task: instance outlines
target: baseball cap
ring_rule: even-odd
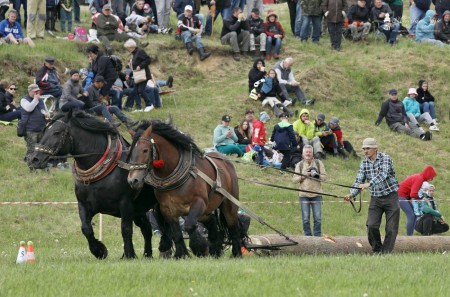
[[[54,64],[56,60],[55,58],[51,56],[46,56],[48,57],[45,57],[44,61],[50,64]]]
[[[38,85],[36,84],[30,84],[28,87],[28,91],[39,91],[40,89]]]
[[[103,10],[112,10],[110,5],[109,4],[105,4],[102,9]]]
[[[99,75],[97,75],[96,77],[95,75],[94,82],[101,82],[106,83],[106,82],[103,76]]]
[[[260,14],[259,9],[255,7],[255,8],[252,9],[251,12],[256,14],[259,15]]]
[[[184,9],[186,12],[186,10],[193,11],[193,9],[191,5],[186,5]]]
[[[339,118],[335,117],[332,117],[330,121],[330,123],[335,125],[339,125]]]
[[[393,89],[389,90],[389,95],[397,94],[398,93],[396,89]]]
[[[222,121],[226,122],[230,122],[231,120],[231,116],[227,115],[225,115],[222,117]]]

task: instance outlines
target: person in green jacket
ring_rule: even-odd
[[[310,121],[310,113],[308,109],[302,109],[299,115],[299,119],[293,123],[294,132],[297,132],[301,138],[304,145],[309,144],[313,146],[314,154],[314,159],[321,159],[325,157],[325,155],[322,148],[321,143],[319,136],[315,136],[315,130],[314,121]]]

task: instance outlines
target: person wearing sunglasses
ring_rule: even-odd
[[[20,109],[15,106],[13,99],[13,95],[16,89],[15,85],[9,85],[8,81],[3,80],[0,83],[0,121],[5,121],[9,122],[16,119],[20,119],[21,115]]]

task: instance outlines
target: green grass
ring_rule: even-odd
[[[0,244],[2,273],[0,279],[0,296],[259,296],[362,296],[366,293],[370,296],[447,296],[450,286],[444,274],[448,265],[448,254],[395,254],[384,257],[373,257],[368,255],[251,257],[238,260],[230,259],[230,252],[218,260],[193,258],[180,261],[146,260],[120,261],[123,252],[119,219],[103,216],[103,241],[109,249],[109,258],[102,262],[93,258],[81,233],[77,205],[0,205]],[[448,75],[450,62],[448,49],[418,44],[403,37],[393,49],[379,40],[370,39],[370,46],[363,47],[344,40],[342,53],[331,52],[327,34],[321,40],[321,45],[301,44],[289,34],[287,7],[283,5],[274,6],[288,35],[283,45],[282,57],[293,55],[295,74],[307,96],[318,98],[317,103],[310,108],[313,115],[323,111],[328,120],[333,116],[340,117],[345,137],[358,149],[364,137],[375,137],[383,150],[393,157],[398,180],[420,171],[427,165],[434,165],[438,174],[434,182],[444,217],[450,213],[449,190],[446,181],[450,179],[449,165],[450,149],[448,145],[450,112]],[[182,45],[169,36],[150,36],[147,51],[153,59],[151,67],[157,78],[175,77],[177,108],[170,97],[163,98],[164,107],[149,114],[129,114],[133,119],[173,117],[176,125],[183,131],[191,134],[200,147],[211,147],[213,130],[223,114],[230,114],[235,126],[247,108],[263,111],[262,106],[247,98],[247,74],[252,63],[249,58],[237,63],[232,60],[228,47],[223,47],[218,40],[221,26],[220,21],[215,24],[214,38],[204,38],[205,45],[214,54],[204,62],[187,55]],[[71,172],[54,170],[31,174],[22,162],[25,146],[23,139],[16,138],[14,127],[0,126],[0,165],[2,177],[0,201],[40,201],[75,202]],[[403,97],[408,87],[416,86],[420,78],[429,80],[432,93],[437,99],[437,111],[441,129],[429,143],[390,132],[385,122],[377,128],[373,125],[388,89],[397,88]],[[19,86],[18,95],[24,95],[26,87],[32,81],[46,54],[57,56],[57,69],[84,67],[87,63],[85,45],[54,39],[37,42],[36,48],[2,46],[0,53],[1,78],[13,80]],[[289,234],[302,234],[297,193],[257,185],[240,181],[240,199],[271,225]],[[349,205],[326,196],[323,208],[323,232],[332,235],[366,236],[367,205],[364,201],[361,214],[355,214]],[[329,158],[325,164],[330,181],[348,185],[352,184],[359,166],[359,161]],[[250,165],[236,164],[238,175],[243,178],[295,187],[288,175],[280,176],[276,170],[259,171]],[[14,264],[20,239],[35,242],[36,265],[18,266]],[[323,192],[342,196],[347,194],[347,189],[324,184]],[[250,234],[266,234],[272,231],[252,220]],[[139,230],[135,228],[134,241],[137,254],[143,255],[143,242]],[[118,43],[114,49],[125,61],[129,56]],[[405,235],[405,216],[401,214],[400,235]],[[94,230],[98,234],[98,217],[94,217]],[[277,120],[268,123],[269,134]],[[273,67],[274,61],[269,61],[267,68]],[[366,201],[370,198],[366,193],[362,199]]]

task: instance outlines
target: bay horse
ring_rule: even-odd
[[[211,255],[218,258],[223,252],[223,246],[226,238],[231,241],[233,257],[241,257],[240,243],[241,231],[238,221],[238,207],[229,200],[225,198],[224,191],[239,199],[239,192],[237,175],[233,164],[222,155],[214,153],[204,155],[194,142],[191,137],[177,130],[169,123],[155,121],[143,121],[134,136],[128,160],[130,166],[128,181],[133,189],[138,190],[148,183],[154,187],[156,198],[159,202],[161,214],[170,226],[172,239],[176,247],[175,257],[183,257],[188,254],[178,222],[179,216],[186,216],[184,227],[189,235],[191,251],[197,256],[204,256]],[[208,230],[208,241],[198,233],[196,226],[198,221],[202,222]]]
[[[128,171],[116,165],[120,162],[126,160],[129,145],[112,125],[82,111],[71,110],[67,113],[56,114],[45,130],[44,135],[31,156],[30,166],[34,168],[45,168],[50,156],[71,154],[75,158],[72,171],[75,181],[75,192],[78,202],[79,215],[81,222],[81,229],[88,242],[91,253],[98,259],[103,259],[107,257],[108,253],[106,246],[95,237],[92,225],[92,219],[96,214],[101,213],[121,218],[121,229],[124,245],[124,258],[136,258],[132,240],[133,228],[133,221],[140,229],[145,241],[144,250],[144,257],[152,257],[152,229],[149,221],[146,216],[146,212],[157,204],[152,186],[145,185],[140,191],[132,189],[127,182]],[[167,235],[162,234],[160,245],[160,251],[166,251],[171,249],[172,243]]]

